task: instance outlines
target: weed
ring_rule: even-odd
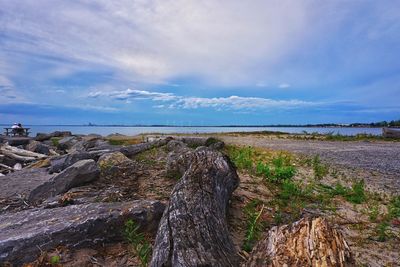
[[[124,234],[129,243],[132,245],[141,263],[141,266],[147,266],[151,252],[152,249],[150,244],[145,238],[143,234],[139,232],[139,225],[132,220],[128,220],[125,224]]]
[[[364,186],[364,182],[365,181],[361,180],[353,183],[351,188],[348,188],[338,183],[333,188],[327,185],[324,185],[320,184],[319,187],[326,193],[333,197],[336,196],[342,196],[348,201],[355,204],[360,204],[366,201],[366,196]]]
[[[59,141],[62,139],[58,137],[53,137],[49,140],[51,140],[53,146],[57,147],[59,145]]]
[[[352,188],[352,190],[348,192],[345,196],[346,200],[350,202],[355,204],[359,204],[363,203],[366,199],[366,197],[364,187],[364,182],[362,179],[361,181],[353,183]]]
[[[375,222],[377,221],[379,214],[379,205],[376,203],[374,204],[373,205],[369,207],[368,214],[370,221]]]
[[[59,264],[59,263],[61,259],[59,255],[53,255],[52,257],[51,255],[50,262],[53,266],[54,265]]]
[[[262,224],[258,221],[261,216],[264,208],[263,204],[259,211],[257,208],[261,205],[261,201],[257,199],[250,201],[244,208],[244,211],[246,215],[247,219],[247,225],[246,234],[243,246],[243,249],[248,252],[250,252],[256,240],[257,241],[258,240],[260,233],[262,229]]]
[[[398,196],[394,196],[390,202],[388,206],[388,214],[389,218],[400,218],[400,195]]]
[[[321,163],[321,161],[318,154],[313,158],[312,162],[313,170],[314,170],[314,174],[315,178],[319,180],[321,179],[328,174],[328,169],[327,165]]]
[[[390,233],[388,229],[389,225],[389,223],[385,221],[377,225],[375,232],[376,232],[378,241],[383,242],[387,240],[390,236]]]

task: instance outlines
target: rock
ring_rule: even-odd
[[[32,152],[36,152],[41,154],[50,155],[50,151],[49,146],[37,141],[33,140],[24,148],[27,150]]]
[[[105,141],[101,135],[91,134],[90,135],[84,136],[83,136],[81,141],[79,141],[71,147],[70,151],[87,151],[90,149],[94,148],[101,149],[109,146],[108,142],[106,140]]]
[[[111,153],[104,154],[98,159],[98,163],[100,168],[106,168],[110,166],[117,165],[118,165],[125,162],[130,162],[131,160],[122,153],[120,152],[115,152]]]
[[[36,137],[35,138],[36,141],[43,141],[51,139],[53,137],[63,137],[70,136],[73,134],[69,131],[56,131],[54,132],[49,134],[45,133],[37,133]]]
[[[22,166],[21,163],[16,163],[13,167],[13,169],[17,171],[22,170]]]
[[[74,205],[51,209],[39,209],[27,210],[15,213],[2,215],[0,218],[0,263],[10,262],[16,266],[22,266],[22,264],[32,261],[40,255],[41,250],[49,250],[61,245],[70,248],[76,248],[101,244],[108,242],[121,241],[123,238],[122,234],[124,227],[124,223],[129,219],[134,220],[140,227],[140,231],[154,232],[156,229],[165,206],[157,201],[139,200],[135,201],[118,203],[95,203],[79,205]]]
[[[19,171],[7,174],[6,176],[0,178],[1,189],[0,192],[0,199],[10,198],[11,199],[19,199],[27,197],[31,192],[33,190],[44,183],[48,182],[53,176],[49,174],[45,168],[38,168],[34,169],[23,169]]]
[[[174,188],[171,194],[170,200],[161,220],[154,244],[150,267],[173,266],[239,266],[237,254],[234,244],[230,237],[226,217],[229,199],[233,191],[237,188],[239,181],[235,168],[228,158],[221,153],[207,148],[193,152],[192,160],[184,175]]]
[[[177,140],[171,140],[167,145],[166,147],[168,151],[173,152],[171,151],[178,152],[179,152],[183,150],[187,150],[188,148],[186,144],[181,141]]]
[[[342,234],[328,224],[328,220],[320,218],[304,218],[290,225],[276,226],[270,229],[262,240],[254,247],[246,266],[250,267],[263,266],[313,266],[317,267],[344,266],[353,266],[354,262],[350,249]]]
[[[108,153],[101,156],[98,161],[98,164],[100,168],[102,177],[108,179],[112,179],[116,178],[123,179],[133,176],[136,176],[137,172],[139,169],[139,165],[135,162],[126,157],[125,155],[120,152],[115,152],[111,153]]]
[[[99,178],[100,170],[97,165],[95,161],[91,159],[82,160],[75,163],[60,173],[52,177],[51,179],[37,187],[29,193],[28,201],[33,202],[58,195],[58,194],[67,192],[70,188],[76,187],[95,180]]]
[[[61,150],[67,150],[71,148],[79,141],[77,137],[73,136],[68,136],[59,140],[58,143],[57,148]]]
[[[218,141],[209,145],[209,148],[217,150],[219,150],[223,149],[225,145],[224,142],[220,141]]]
[[[31,138],[29,137],[19,136],[15,136],[17,137],[6,137],[5,140],[10,146],[24,146],[28,144],[31,140]]]
[[[72,153],[52,158],[50,162],[51,168],[50,166],[49,173],[59,172],[79,161],[81,160],[90,159],[95,159],[97,155],[93,155],[87,152],[74,152]]]

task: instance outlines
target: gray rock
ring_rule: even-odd
[[[34,140],[33,140],[24,148],[27,150],[38,153],[48,155],[50,154],[50,150],[48,145],[42,143]]]
[[[45,133],[37,133],[36,137],[35,138],[36,141],[43,141],[51,139],[53,137],[63,137],[70,136],[72,135],[70,131],[56,131],[54,132],[49,134]]]
[[[152,233],[156,230],[165,206],[161,203],[157,201],[140,200],[136,201],[117,203],[95,203],[69,206],[51,209],[39,209],[27,210],[15,213],[2,215],[0,218],[0,262],[10,262],[16,266],[20,266],[25,263],[32,261],[40,255],[40,250],[49,250],[61,245],[70,248],[76,248],[122,240],[122,231],[125,223],[128,219],[132,219],[140,225],[141,230]]]
[[[52,177],[51,179],[32,190],[29,195],[28,200],[29,202],[33,202],[55,196],[61,193],[65,193],[70,189],[84,184],[95,180],[99,178],[100,170],[95,161],[91,159],[83,160],[77,162],[60,173]]]
[[[71,148],[77,143],[78,143],[79,139],[77,137],[73,136],[68,136],[63,138],[58,141],[58,145],[57,148],[61,150],[67,150]]]
[[[81,160],[90,159],[95,159],[97,155],[86,152],[74,152],[72,153],[52,158],[50,162],[51,167],[50,165],[49,173],[59,172],[63,170],[77,162]]]
[[[19,171],[7,174],[6,176],[0,177],[1,190],[0,191],[0,199],[17,199],[24,198],[30,194],[32,190],[33,190],[44,183],[48,182],[53,176],[53,175],[48,174],[46,168],[37,168],[33,169],[23,169]]]
[[[209,148],[217,150],[219,150],[223,149],[225,145],[224,142],[220,141],[218,141],[209,145]]]

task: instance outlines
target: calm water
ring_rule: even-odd
[[[264,131],[278,131],[292,133],[302,133],[302,131],[324,133],[339,133],[343,135],[354,135],[362,133],[377,135],[381,135],[383,129],[379,128],[347,128],[331,127],[327,128],[315,127],[115,127],[93,126],[25,126],[31,128],[31,136],[35,136],[37,132],[49,133],[57,130],[60,131],[70,131],[75,134],[85,134],[96,133],[104,136],[109,134],[118,133],[126,135],[135,135],[143,133],[205,133],[230,132],[241,132]]]

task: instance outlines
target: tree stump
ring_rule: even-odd
[[[253,250],[248,261],[245,266],[249,267],[262,266],[310,266],[314,267],[345,266],[352,266],[354,263],[350,250],[342,234],[328,224],[327,220],[319,217],[314,219],[304,218],[290,225],[286,225],[278,227],[273,227],[266,235],[256,246]]]
[[[237,266],[238,262],[235,248],[229,234],[226,219],[226,213],[229,199],[233,191],[237,188],[239,181],[235,168],[228,158],[217,151],[205,148],[193,152],[191,162],[183,176],[172,192],[169,204],[164,213],[160,223],[153,251],[152,260],[150,266],[154,267],[169,266]]]

